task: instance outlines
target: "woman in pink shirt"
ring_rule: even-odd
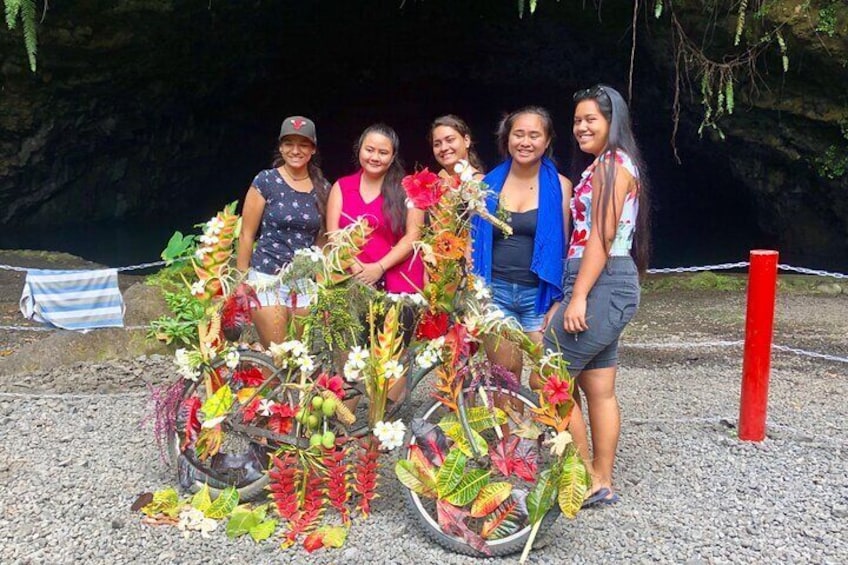
[[[405,192],[400,183],[405,173],[398,154],[399,140],[395,130],[383,124],[375,124],[365,129],[354,147],[360,168],[356,173],[339,179],[331,189],[327,205],[327,231],[335,231],[364,217],[374,229],[362,249],[352,270],[354,277],[362,283],[381,288],[391,293],[416,293],[424,286],[424,268],[420,257],[412,255],[412,245],[419,237],[425,218],[425,211],[407,206]]]

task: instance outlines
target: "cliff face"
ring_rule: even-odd
[[[92,0],[53,5],[39,28],[39,72],[29,72],[19,33],[0,32],[0,222],[27,228],[98,220],[137,219],[156,221],[197,208],[211,209],[240,196],[255,170],[266,164],[277,122],[287,113],[309,113],[318,118],[321,145],[331,177],[349,169],[349,146],[358,131],[371,120],[386,119],[400,131],[408,164],[431,162],[423,141],[430,118],[449,111],[463,114],[480,133],[482,151],[491,165],[496,159],[488,133],[499,113],[530,102],[551,107],[561,138],[568,138],[571,91],[601,80],[625,87],[629,54],[630,0],[606,0],[601,24],[595,12],[543,1],[535,17],[518,20],[512,2],[408,2],[401,11],[393,1],[259,2],[251,6],[148,0],[121,2]],[[653,162],[654,169],[706,185],[744,192],[756,216],[748,219],[792,256],[848,256],[848,157],[848,7],[837,6],[834,37],[814,30],[817,22],[798,17],[795,0],[784,0],[766,16],[782,23],[790,58],[790,73],[781,73],[779,55],[773,55],[753,97],[740,85],[735,114],[721,125],[728,140],[697,137],[698,98],[686,96],[679,138],[684,160],[682,167]],[[656,21],[640,28],[634,112],[641,139],[667,145],[671,68],[667,27]],[[681,15],[698,33],[699,2],[686,2]],[[675,209],[675,197],[659,195],[665,215],[690,212]],[[731,34],[736,21],[732,13],[717,28]],[[226,198],[209,195],[210,187],[227,186]],[[566,154],[560,141],[558,156]]]

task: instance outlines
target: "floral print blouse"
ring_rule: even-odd
[[[568,253],[568,258],[582,258],[591,229],[593,178],[598,163],[603,163],[612,158],[612,152],[608,151],[590,165],[583,173],[580,181],[575,188],[573,196],[570,204],[573,226]],[[625,168],[636,180],[637,188],[626,195],[614,240],[610,248],[610,256],[624,256],[629,255],[632,244],[639,204],[638,199],[639,174],[629,155],[619,150],[614,153],[617,165]]]

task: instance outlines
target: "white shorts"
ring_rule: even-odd
[[[256,293],[262,307],[275,306],[281,306],[302,308],[310,305],[315,300],[316,283],[309,279],[299,279],[290,286],[281,284],[277,276],[266,274],[251,268],[248,273],[248,279],[256,289]]]

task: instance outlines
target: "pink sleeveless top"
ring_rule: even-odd
[[[361,171],[338,180],[342,196],[342,208],[339,224],[339,228],[344,228],[360,218],[365,218],[374,229],[367,242],[358,255],[358,259],[364,263],[374,263],[385,257],[402,236],[392,233],[390,219],[385,216],[382,209],[384,199],[382,194],[370,202],[365,202],[360,191]],[[423,289],[424,267],[420,256],[414,257],[410,254],[404,261],[386,271],[384,278],[386,291],[392,293],[414,293]]]

